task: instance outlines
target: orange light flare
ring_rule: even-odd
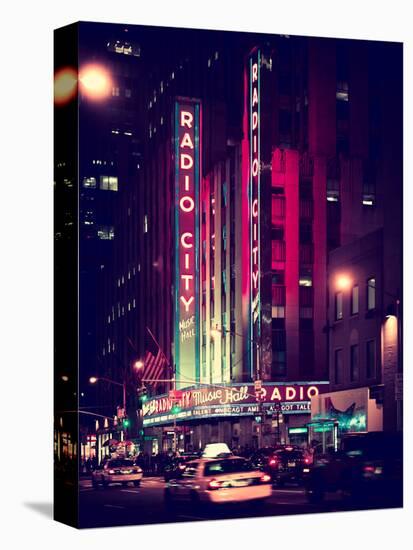
[[[102,65],[90,64],[81,68],[79,74],[79,80],[82,93],[89,98],[93,100],[102,100],[108,97],[110,93],[112,85],[112,81],[109,73]]]
[[[335,281],[335,285],[337,290],[344,291],[350,289],[352,282],[352,281],[351,277],[347,274],[340,274],[336,276]]]
[[[55,72],[54,77],[54,101],[56,105],[64,105],[71,101],[76,95],[77,89],[77,80],[78,82],[77,72],[74,68],[70,67],[63,67]]]

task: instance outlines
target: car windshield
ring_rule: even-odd
[[[133,462],[132,460],[124,459],[116,459],[109,461],[108,466],[112,468],[128,466],[131,467],[133,466]]]
[[[224,460],[219,460],[207,463],[205,466],[204,473],[206,476],[213,475],[242,472],[250,471],[251,469],[250,463],[245,460],[241,459],[226,459]]]

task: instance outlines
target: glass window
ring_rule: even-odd
[[[96,178],[94,177],[86,177],[84,178],[83,179],[83,187],[86,188],[96,188]]]
[[[272,318],[284,318],[285,316],[285,306],[272,306]]]
[[[252,470],[250,464],[247,460],[241,459],[233,459],[217,460],[209,462],[205,465],[204,474],[206,476],[232,473],[245,472]]]
[[[374,378],[376,374],[376,357],[375,344],[375,340],[371,340],[366,342],[366,372],[367,378]]]
[[[98,233],[98,238],[104,240],[113,240],[114,238],[114,227],[112,226],[99,226],[98,228],[97,235]]]
[[[358,345],[352,345],[350,349],[350,378],[351,382],[357,381],[359,378],[359,349]]]
[[[367,310],[371,310],[375,309],[376,305],[376,282],[375,278],[371,278],[367,280]]]
[[[334,364],[334,381],[335,385],[340,383],[342,379],[343,363],[343,350],[341,349],[337,349],[336,351],[335,349]]]
[[[99,188],[102,190],[118,191],[118,177],[114,176],[100,176],[100,183]]]
[[[343,294],[342,292],[338,292],[335,296],[335,320],[342,320],[343,318]]]
[[[359,313],[359,289],[358,285],[357,285],[352,288],[351,303],[351,314],[354,315]]]

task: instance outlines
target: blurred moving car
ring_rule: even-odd
[[[185,470],[180,478],[172,479],[167,483],[164,494],[167,506],[176,501],[188,501],[194,504],[209,503],[223,503],[249,501],[260,503],[272,495],[271,478],[268,474],[252,469],[250,462],[243,458],[233,456],[226,458],[202,458],[187,463]]]
[[[390,504],[402,506],[403,496],[403,460],[402,437],[401,433],[370,432],[361,434],[350,434],[343,436],[340,447],[337,451],[331,448],[327,454],[316,456],[306,483],[306,493],[310,502],[320,502],[325,498],[326,493],[339,492],[344,496],[355,501],[365,501],[373,498],[377,501],[383,500]]]
[[[123,485],[127,485],[131,481],[135,486],[139,486],[143,475],[142,469],[138,466],[135,463],[132,459],[120,458],[115,458],[107,461],[100,467],[93,471],[92,476],[92,486],[97,489],[101,483],[106,488],[109,484],[120,483]]]
[[[252,466],[265,472],[270,475],[273,483],[282,486],[287,482],[303,483],[305,478],[309,473],[310,469],[311,458],[305,450],[298,447],[287,445],[276,447],[269,447],[261,449],[254,454],[251,458],[251,462]]]
[[[171,461],[164,466],[163,473],[165,481],[169,481],[171,479],[177,478],[181,476],[185,469],[188,462],[198,458],[198,456],[193,454],[186,454],[186,453],[180,456],[172,458]]]

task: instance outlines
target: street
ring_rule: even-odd
[[[80,527],[85,528],[112,526],[209,520],[214,519],[245,518],[249,517],[272,516],[352,510],[369,509],[390,506],[373,504],[361,506],[342,501],[339,497],[330,495],[326,499],[324,503],[315,505],[308,503],[303,487],[290,486],[283,488],[274,488],[271,498],[261,506],[256,507],[250,503],[209,507],[201,507],[195,510],[191,503],[180,503],[173,506],[172,510],[167,510],[164,503],[163,492],[165,484],[162,477],[147,477],[143,479],[140,487],[115,485],[104,488],[94,489],[90,479],[81,479],[80,484],[79,508]]]

